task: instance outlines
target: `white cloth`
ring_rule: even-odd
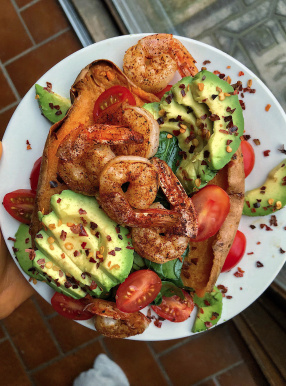
[[[122,370],[115,362],[110,359],[104,354],[99,354],[95,360],[92,369],[82,373],[74,380],[73,386],[129,386],[129,382],[126,376]]]

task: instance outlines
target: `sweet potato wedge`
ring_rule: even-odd
[[[206,240],[201,242],[189,242],[189,252],[183,264],[181,276],[184,285],[195,289],[199,296],[203,296],[205,292],[211,292],[215,284],[220,273],[236,233],[241,217],[244,199],[244,179],[245,181],[243,159],[240,146],[235,154],[236,158],[231,160],[216,176],[209,184],[214,184],[223,188],[228,194],[230,198],[230,211],[222,226],[217,234]]]
[[[147,102],[159,101],[157,97],[140,89],[131,82],[115,64],[107,60],[98,60],[93,62],[83,69],[76,79],[70,90],[72,105],[63,119],[55,124],[51,127],[48,135],[43,153],[40,175],[37,192],[35,208],[32,217],[30,231],[33,240],[35,235],[41,227],[38,217],[38,210],[45,214],[50,211],[50,199],[52,195],[58,193],[67,188],[66,184],[62,181],[58,174],[58,164],[59,160],[56,155],[60,143],[62,142],[66,135],[79,126],[86,127],[94,124],[93,117],[93,110],[94,104],[99,95],[107,89],[115,85],[119,85],[127,87],[134,94],[138,107]]]

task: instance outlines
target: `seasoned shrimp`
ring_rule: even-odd
[[[125,338],[139,334],[142,334],[149,325],[150,321],[145,315],[140,312],[129,313],[125,313],[121,311],[116,307],[116,303],[109,301],[101,299],[91,299],[89,304],[87,305],[85,309],[92,313],[96,315],[94,319],[95,327],[99,333],[112,338]]]
[[[195,60],[180,41],[175,38],[170,34],[156,34],[142,38],[136,45],[131,47],[126,51],[123,62],[123,70],[126,76],[134,82],[139,87],[148,92],[157,93],[166,87],[175,75],[177,69],[182,77],[189,76],[194,76],[198,71],[195,65]]]
[[[158,209],[148,209],[155,199],[158,189],[158,175],[154,166],[145,158],[133,156],[119,156],[108,162],[101,173],[99,187],[99,197],[102,208],[108,215],[113,220],[122,225],[133,227],[145,227],[168,226],[174,225],[181,217],[181,214],[174,210]],[[126,183],[130,183],[125,194],[121,186]]]
[[[131,232],[132,238],[132,243],[135,250],[140,256],[145,258],[153,262],[161,264],[174,259],[178,258],[180,259],[187,247],[189,241],[189,237],[176,235],[168,233],[168,228],[160,227],[155,227],[151,228],[132,228]],[[153,203],[150,208],[163,208],[163,206],[159,203]]]
[[[160,131],[158,122],[154,118],[151,113],[144,109],[136,106],[127,105],[125,102],[121,104],[117,104],[114,109],[107,109],[107,113],[102,113],[97,119],[97,123],[105,123],[113,125],[121,125],[142,134],[144,139],[142,144],[130,144],[122,146],[117,146],[112,150],[118,155],[134,155],[147,158],[150,158],[156,154],[159,144],[159,137]]]
[[[198,231],[198,227],[197,218],[194,206],[191,199],[189,198],[181,184],[169,166],[163,161],[155,157],[151,161],[157,171],[159,175],[160,186],[170,204],[173,209],[182,215],[181,221],[177,226],[167,231],[170,233],[187,236],[191,238],[195,238]]]
[[[116,156],[111,149],[109,144],[116,145],[121,145],[125,143],[143,143],[143,136],[139,133],[133,131],[133,130],[119,126],[103,125],[98,124],[93,126],[85,128],[81,125],[68,134],[58,148],[57,155],[60,158],[58,170],[60,176],[69,187],[74,191],[88,195],[94,195],[98,189],[99,181],[99,175],[106,163]]]

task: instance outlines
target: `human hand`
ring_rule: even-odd
[[[17,266],[13,260],[5,244],[1,231],[0,232],[0,319],[3,319],[10,315],[14,310],[34,293],[34,291],[32,287],[25,278],[22,274]]]

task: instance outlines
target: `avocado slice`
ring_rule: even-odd
[[[52,212],[40,218],[46,230],[40,232],[42,238],[35,237],[36,242],[41,251],[53,259],[57,259],[57,264],[61,264],[65,264],[71,275],[78,279],[85,285],[89,279],[85,276],[90,276],[98,286],[105,291],[109,291],[111,288],[124,281],[130,272],[133,262],[133,248],[130,239],[126,238],[129,231],[125,228],[119,226],[109,218],[101,208],[95,198],[82,195],[65,189],[61,194],[52,195],[51,202]],[[86,279],[80,280],[82,272]],[[64,256],[64,263],[60,259]]]
[[[32,250],[31,237],[29,233],[29,226],[25,224],[20,224],[18,229],[15,235],[14,250],[17,260],[20,266],[25,273],[32,278],[38,280],[43,280],[43,277],[39,275],[38,270],[37,272],[33,266],[32,258],[30,259],[28,250]]]
[[[55,123],[61,120],[66,114],[67,110],[71,107],[71,103],[69,99],[63,97],[58,94],[53,92],[49,86],[45,87],[40,86],[39,84],[35,84],[36,96],[40,108],[42,113],[51,123]]]
[[[192,330],[193,333],[204,331],[217,324],[221,316],[222,310],[222,294],[216,286],[211,293],[206,293],[205,296],[201,298],[194,294],[193,300],[198,309],[195,321]]]
[[[203,187],[215,176],[217,172],[228,163],[240,144],[240,137],[243,133],[244,125],[242,110],[238,98],[233,89],[229,84],[212,73],[207,71],[201,71],[194,77],[185,77],[175,84],[163,97],[159,106],[153,103],[144,105],[144,108],[150,111],[160,124],[160,129],[176,137],[183,157],[176,174],[187,192],[192,193]]]
[[[249,216],[262,216],[270,214],[280,209],[286,205],[286,159],[281,162],[273,169],[269,173],[266,180],[263,185],[255,189],[246,192],[244,201],[243,214]]]
[[[72,278],[68,278],[66,274],[45,255],[41,251],[37,250],[35,258],[33,261],[33,267],[38,271],[41,276],[46,282],[52,288],[56,291],[62,293],[67,296],[70,296],[76,299],[85,297],[86,293]]]

